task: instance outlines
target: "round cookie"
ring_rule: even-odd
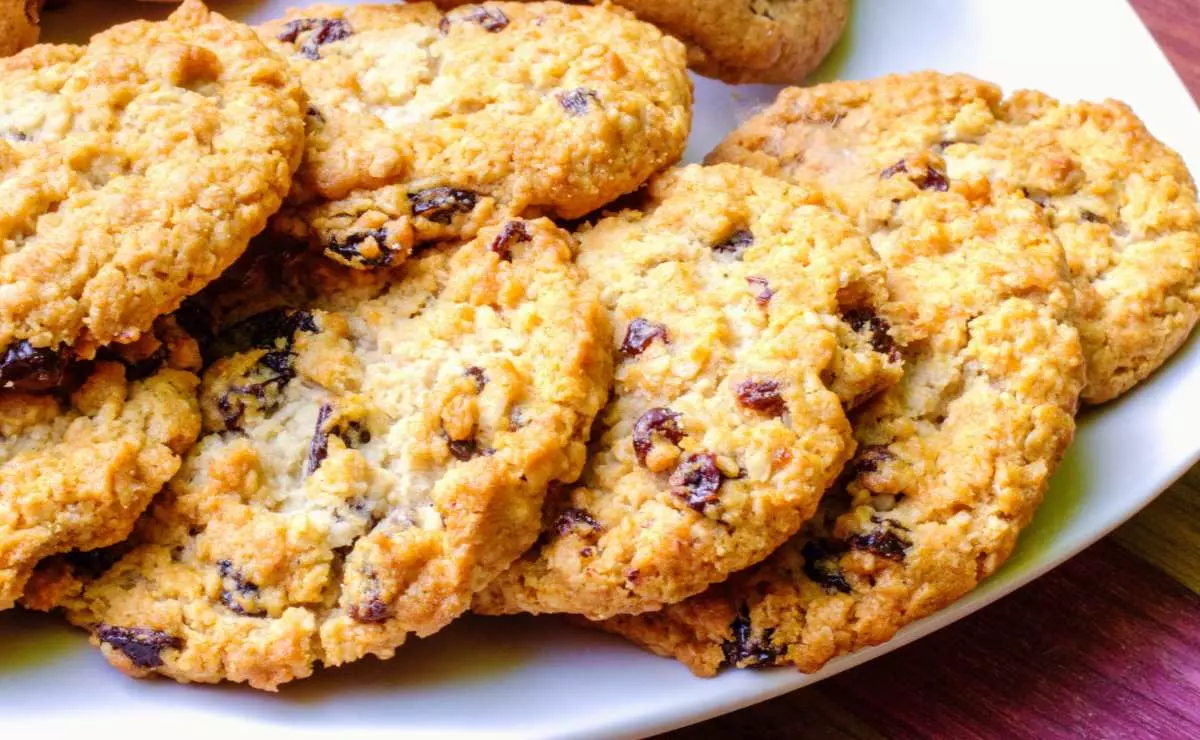
[[[900,361],[879,311],[886,300],[883,267],[859,232],[823,205],[820,196],[746,169],[726,166],[675,169],[652,180],[636,208],[623,211],[581,231],[579,263],[600,291],[614,328],[615,384],[611,399],[594,429],[589,460],[579,486],[551,496],[541,543],[476,597],[475,612],[571,612],[597,618],[656,609],[689,596],[764,558],[797,531],[854,450],[845,410],[899,379]]]
[[[1005,561],[1039,503],[1055,467],[1071,439],[1085,365],[1079,334],[1071,322],[1073,293],[1063,253],[1039,206],[1019,192],[981,182],[946,180],[934,168],[911,164],[881,186],[890,207],[885,218],[869,232],[872,245],[888,267],[889,315],[904,356],[904,378],[852,416],[858,450],[839,483],[825,495],[819,515],[769,559],[694,598],[652,614],[619,617],[601,625],[661,653],[679,658],[698,674],[711,675],[722,665],[742,667],[789,664],[814,672],[833,657],[888,640],[901,626],[941,609],[971,590]]]
[[[689,66],[698,73],[733,84],[752,83],[798,84],[820,64],[842,35],[849,17],[850,0],[643,0],[614,0],[615,4],[633,10],[639,18],[654,24],[683,41],[687,45]],[[469,0],[434,0],[440,7],[453,7],[468,4]]]
[[[111,342],[130,342],[234,261],[281,203],[303,150],[302,92],[289,77],[287,64],[267,49],[251,29],[212,13],[196,0],[188,0],[166,22],[133,22],[96,35],[88,46],[41,45],[0,62],[0,245],[0,351],[24,340],[38,348],[74,347],[84,354]]]
[[[8,56],[37,42],[39,32],[40,0],[0,0],[0,57]]]
[[[136,677],[154,672],[182,681],[239,681],[266,690],[312,673],[315,663],[336,666],[369,655],[389,658],[410,633],[429,636],[468,609],[471,596],[535,541],[547,484],[576,479],[583,465],[588,428],[604,400],[611,375],[606,319],[595,294],[581,284],[569,235],[542,221],[514,221],[485,231],[466,246],[429,249],[395,271],[355,272],[315,254],[284,265],[288,283],[310,290],[304,306],[272,308],[222,330],[212,346],[218,358],[204,374],[201,396],[205,432],[164,495],[142,522],[134,547],[80,593],[58,595],[71,621],[90,630],[109,661]]]
[[[784,91],[773,106],[744,125],[712,153],[710,160],[747,164],[791,180],[820,183],[843,196],[846,207],[873,225],[885,217],[890,207],[882,187],[895,178],[926,177],[925,162],[949,182],[1004,181],[1043,208],[1065,250],[1077,293],[1077,321],[1087,358],[1088,382],[1082,398],[1097,404],[1115,398],[1152,373],[1185,341],[1200,316],[1200,218],[1193,181],[1180,157],[1154,138],[1126,105],[1116,102],[1064,104],[1038,92],[1018,91],[1005,100],[997,87],[965,76],[922,73]]]
[[[692,97],[682,44],[621,11],[556,3],[509,3],[442,13],[430,3],[305,8],[262,27],[259,32],[290,60],[310,97],[307,152],[285,211],[275,222],[275,229],[312,243],[337,260],[360,269],[395,264],[407,257],[417,243],[472,236],[482,225],[518,216],[579,217],[640,186],[649,176],[680,159],[689,133]]]
[[[167,319],[161,319],[155,331],[144,335],[137,343],[103,351],[96,361],[70,361],[23,344],[7,350],[0,362],[0,610],[12,607],[39,561],[58,553],[104,547],[125,539],[152,498],[180,466],[181,457],[200,432],[200,414],[195,395],[199,357],[195,343]]]

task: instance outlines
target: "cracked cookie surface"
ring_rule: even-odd
[[[622,11],[554,3],[499,3],[442,13],[430,3],[351,7],[313,6],[260,27],[261,35],[289,59],[310,97],[307,152],[290,199],[274,228],[315,244],[335,260],[361,269],[398,264],[418,243],[471,236],[483,225],[517,216],[579,217],[634,189],[682,155],[690,127],[691,91],[682,44]]]
[[[300,89],[289,77],[287,64],[266,48],[249,27],[234,23],[189,0],[166,21],[127,23],[95,36],[87,46],[41,45],[0,61],[0,313],[0,349],[25,339],[37,348],[75,347],[85,352],[110,342],[130,342],[233,262],[280,204],[300,158],[304,133]]]
[[[332,667],[370,655],[389,658],[410,634],[431,635],[465,611],[474,594],[532,543],[538,533],[545,490],[552,481],[574,481],[583,465],[588,429],[606,394],[611,373],[605,316],[595,295],[580,283],[572,238],[544,219],[486,229],[470,244],[429,249],[394,271],[355,272],[311,252],[286,263],[280,304],[224,328],[213,341],[201,391],[204,433],[163,496],[142,521],[132,548],[99,578],[55,595],[72,622],[89,629],[109,660],[133,676],[156,672],[181,681],[239,681],[264,690],[311,673],[316,662]]]
[[[687,665],[698,674],[711,675],[722,665],[745,667],[789,664],[811,673],[836,656],[889,640],[900,627],[955,602],[1003,564],[1035,510],[1074,431],[1074,415],[1085,377],[1083,348],[1072,322],[1074,292],[1062,247],[1054,237],[1045,211],[1015,187],[947,176],[936,162],[914,158],[871,187],[878,194],[859,214],[873,246],[888,268],[889,318],[905,359],[903,379],[851,416],[859,449],[838,483],[825,494],[818,515],[767,560],[696,597],[654,613],[619,617],[600,625]]]
[[[165,318],[137,343],[103,350],[95,362],[35,350],[26,343],[10,349],[0,359],[0,599],[0,610],[12,607],[39,561],[62,552],[99,549],[124,539],[155,495],[179,467],[182,455],[196,439],[200,429],[200,414],[195,395],[200,358],[194,341]]]
[[[747,83],[798,84],[818,66],[840,38],[849,18],[850,0],[614,0],[615,4],[634,11],[640,19],[653,23],[687,44],[689,66],[698,73],[734,84]],[[468,4],[469,0],[434,0],[441,7],[454,7]]]
[[[614,328],[615,382],[612,397],[593,431],[589,460],[579,486],[550,495],[541,543],[476,597],[474,610],[485,613],[566,611],[598,618],[653,609],[680,600],[760,560],[798,530],[854,449],[844,407],[860,403],[899,378],[900,362],[880,311],[886,298],[882,265],[860,233],[822,204],[821,196],[743,168],[727,166],[676,169],[654,179],[637,205],[581,230],[579,265],[599,289]]]
[[[1036,91],[1017,91],[1005,99],[998,87],[961,75],[920,73],[783,91],[776,103],[729,137],[711,156],[711,160],[743,163],[791,180],[820,182],[843,196],[846,207],[875,223],[890,207],[881,196],[886,184],[896,178],[926,177],[930,171],[950,182],[1004,181],[1043,208],[1067,255],[1077,295],[1077,322],[1087,358],[1088,382],[1082,398],[1096,404],[1115,398],[1151,374],[1186,340],[1200,316],[1200,220],[1194,183],[1180,157],[1152,136],[1128,107],[1118,101],[1063,103]]]

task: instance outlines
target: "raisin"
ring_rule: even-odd
[[[496,33],[506,28],[510,22],[508,18],[500,9],[480,7],[465,15],[461,16],[455,20],[474,23],[480,26],[485,30],[492,33]],[[439,29],[442,34],[448,33],[451,20],[448,16],[444,16],[439,23]]]
[[[880,466],[894,457],[886,445],[869,445],[861,448],[848,467],[854,476],[866,473],[876,472]]]
[[[599,103],[600,99],[595,91],[585,88],[578,88],[570,91],[561,91],[556,94],[557,99],[562,108],[574,116],[582,116],[588,112],[592,101]]]
[[[949,189],[949,181],[945,173],[932,166],[927,166],[923,175],[912,180],[922,190],[933,190],[944,192]],[[902,159],[883,170],[879,176],[883,179],[889,179],[898,174],[909,172],[906,161]]]
[[[655,338],[661,338],[664,343],[669,343],[669,335],[665,325],[638,317],[632,320],[628,326],[620,349],[622,353],[628,356],[641,355]]]
[[[927,167],[924,175],[914,181],[921,190],[933,190],[941,192],[945,192],[949,190],[949,181],[945,173],[931,166]]]
[[[780,392],[780,385],[778,381],[769,379],[763,380],[750,379],[737,384],[735,390],[738,403],[743,407],[773,417],[781,416],[786,410],[786,404]]]
[[[709,505],[718,501],[718,493],[725,477],[716,465],[716,456],[710,453],[697,453],[686,456],[669,478],[670,492],[685,501],[691,508],[701,512]]]
[[[780,653],[769,643],[774,630],[769,628],[763,631],[761,639],[755,639],[747,608],[744,607],[730,625],[732,639],[723,642],[722,649],[726,664],[737,667],[744,668],[768,665],[774,662]]]
[[[249,581],[235,568],[229,559],[217,562],[218,570],[223,580],[231,583],[232,585],[223,589],[220,599],[225,606],[237,614],[244,616],[260,616],[265,613],[261,611],[248,611],[236,598],[236,594],[245,597],[256,597],[260,590],[257,585]]]
[[[120,627],[101,624],[97,627],[96,637],[118,650],[131,660],[135,666],[145,669],[155,668],[163,665],[161,653],[164,649],[182,649],[183,643],[181,639],[161,631],[147,628],[133,627]]]
[[[477,392],[482,392],[486,386],[489,380],[487,373],[484,369],[476,366],[471,366],[464,371],[464,375],[473,379],[475,383]]]
[[[902,358],[899,351],[889,332],[890,327],[887,321],[867,309],[854,309],[844,314],[844,318],[855,332],[859,333],[868,332],[871,346],[875,351],[888,356],[890,361],[898,361]]]
[[[395,252],[387,244],[388,233],[386,229],[376,230],[351,234],[342,241],[331,239],[325,250],[329,253],[338,257],[353,265],[368,267],[384,267],[392,265],[395,257]],[[361,246],[369,240],[373,241],[378,252],[376,256],[367,257],[362,254]]]
[[[309,31],[313,32],[299,50],[300,55],[312,60],[320,59],[319,48],[324,45],[343,40],[353,35],[353,29],[345,20],[324,18],[303,18],[291,21],[285,25],[284,30],[276,37],[280,41],[286,43],[296,43],[301,33]]]
[[[526,224],[519,221],[512,221],[505,224],[498,235],[492,242],[490,246],[491,251],[499,255],[503,261],[512,261],[512,246],[515,244],[530,241],[532,237]]]
[[[883,520],[879,528],[867,533],[853,535],[847,539],[847,543],[851,549],[869,552],[878,556],[898,562],[904,561],[907,549],[913,544],[900,533],[909,531],[892,520]]]
[[[451,224],[456,213],[467,213],[473,210],[477,203],[478,195],[471,191],[443,186],[419,191],[408,195],[413,214],[419,217],[423,217],[432,222],[446,225]]]
[[[728,237],[720,242],[712,245],[712,252],[737,259],[740,259],[744,251],[754,244],[754,235],[749,229],[739,229],[734,232]]]
[[[553,529],[561,536],[566,536],[581,526],[590,528],[591,532],[598,532],[601,528],[598,522],[586,511],[576,508],[568,508],[556,519]]]
[[[748,276],[746,279],[747,283],[759,289],[755,297],[756,302],[761,306],[767,306],[774,295],[774,291],[770,288],[769,281],[765,278],[758,276]]]
[[[467,461],[478,455],[478,448],[477,443],[473,440],[448,440],[448,447],[451,454],[457,459],[461,461]]]
[[[805,561],[803,571],[806,576],[827,590],[831,589],[844,593],[850,593],[852,589],[841,570],[836,558],[847,549],[846,545],[838,540],[823,538],[806,541],[802,549],[802,555]]]
[[[64,384],[70,363],[59,351],[49,348],[35,348],[27,340],[21,340],[7,348],[0,360],[0,389],[15,391],[21,393],[35,393],[53,390]]]
[[[681,415],[668,408],[657,407],[650,409],[642,414],[635,423],[632,435],[634,452],[640,464],[645,465],[646,457],[652,447],[652,434],[659,433],[676,445],[686,435],[678,421]]]
[[[241,429],[245,411],[252,405],[258,409],[260,413],[268,414],[277,408],[284,388],[297,375],[291,366],[292,354],[285,352],[267,352],[260,360],[258,364],[252,369],[254,382],[237,385],[231,385],[218,401],[218,407],[227,430],[236,431]]]
[[[1081,211],[1081,217],[1084,221],[1092,223],[1108,223],[1106,219],[1091,211],[1086,209]]]
[[[365,624],[377,624],[385,622],[392,616],[390,607],[378,597],[373,597],[364,604],[353,604],[348,609],[349,615],[354,621]]]
[[[327,423],[332,414],[332,406],[328,403],[323,403],[320,408],[313,437],[310,443],[310,450],[306,468],[306,475],[313,475],[328,455],[328,439],[331,434],[340,438],[348,448],[356,448],[370,441],[371,437],[369,430],[357,422],[351,422],[344,426],[335,426],[330,429],[326,429]]]

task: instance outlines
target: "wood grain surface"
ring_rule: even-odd
[[[878,740],[882,738],[1155,738],[1196,740],[1200,732],[1200,472],[1199,465],[1116,533],[1042,578],[948,628],[904,648],[807,689],[667,735],[668,740],[791,738]],[[1200,100],[1200,0],[1131,0],[1196,100]]]

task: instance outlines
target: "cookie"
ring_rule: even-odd
[[[640,18],[654,24],[687,44],[689,66],[698,73],[734,84],[751,83],[798,84],[820,64],[842,35],[849,17],[850,0],[725,0],[614,0],[615,4],[633,11]],[[434,0],[441,7],[453,7],[467,4],[467,0]]]
[[[0,57],[10,55],[35,43],[39,34],[40,0],[0,0]]]
[[[0,361],[0,610],[13,607],[38,561],[58,553],[106,547],[125,538],[153,497],[179,468],[182,456],[200,432],[200,414],[195,395],[199,357],[195,343],[167,318],[137,343],[102,351],[97,361],[70,361],[24,344],[8,349]]]
[[[713,153],[711,160],[744,163],[793,180],[819,182],[843,194],[847,207],[878,224],[890,208],[882,193],[895,178],[943,177],[949,182],[1001,181],[1019,189],[1045,212],[1065,250],[1077,292],[1078,324],[1087,358],[1088,382],[1082,398],[1093,404],[1113,399],[1151,374],[1185,341],[1200,316],[1200,218],[1193,181],[1180,157],[1155,139],[1127,106],[1116,101],[1065,104],[1037,92],[1019,91],[1004,99],[998,87],[961,75],[922,73],[784,91],[773,106],[744,125]]]
[[[797,531],[854,450],[845,410],[897,380],[901,365],[880,310],[886,298],[882,265],[852,224],[822,206],[821,196],[736,166],[690,167],[666,173],[653,180],[638,204],[580,232],[579,264],[600,290],[614,328],[615,382],[612,397],[594,429],[589,461],[580,485],[551,497],[542,542],[475,599],[477,613],[570,612],[598,618],[659,608],[694,594],[763,558]]]
[[[817,670],[831,658],[890,639],[900,627],[951,604],[996,570],[1013,550],[1020,530],[1029,522],[1074,431],[1074,415],[1085,378],[1084,352],[1073,320],[1073,292],[1065,257],[1042,208],[1014,187],[946,176],[938,160],[912,159],[877,185],[882,205],[867,234],[888,269],[888,316],[905,360],[902,380],[853,414],[858,451],[839,481],[824,497],[820,514],[771,558],[696,597],[651,614],[619,617],[602,625],[661,654],[675,656],[701,675],[712,675],[722,664],[743,667],[790,664],[807,672]]]
[[[135,677],[157,672],[180,681],[238,681],[266,690],[310,674],[317,662],[333,667],[370,655],[388,658],[411,632],[423,637],[439,630],[469,607],[471,596],[535,541],[547,485],[576,479],[584,462],[587,432],[604,399],[612,371],[604,313],[593,292],[581,286],[570,235],[541,220],[507,222],[459,248],[432,248],[395,271],[358,272],[334,265],[319,254],[286,265],[292,284],[309,287],[307,306],[279,306],[223,329],[212,348],[221,356],[205,372],[200,394],[205,433],[140,528],[133,548],[79,593],[57,594],[71,621],[88,629],[111,663]]]
[[[0,62],[0,244],[0,348],[11,348],[24,341],[39,349],[74,347],[85,355],[104,343],[130,342],[233,262],[281,203],[303,149],[302,91],[289,77],[287,64],[267,49],[250,28],[229,21],[190,0],[163,23],[134,22],[97,35],[88,46],[41,45]]]
[[[482,225],[518,216],[579,217],[640,186],[649,176],[680,159],[689,133],[692,95],[682,44],[618,10],[549,3],[497,3],[443,14],[428,2],[402,5],[304,8],[260,28],[261,35],[290,60],[309,95],[307,152],[286,210],[274,223],[279,231],[311,242],[336,260],[361,269],[395,264],[407,257],[415,244],[473,235]]]

